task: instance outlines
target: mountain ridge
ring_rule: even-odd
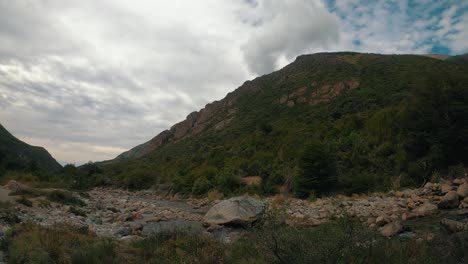
[[[9,132],[0,123],[0,164],[4,163],[5,169],[34,169],[38,168],[44,171],[53,172],[58,172],[62,167],[45,148],[38,146],[32,146],[18,139]]]
[[[140,188],[148,184],[171,182],[177,191],[196,194],[212,189],[220,189],[228,192],[242,187],[237,179],[247,176],[260,176],[263,180],[260,189],[265,192],[276,193],[280,185],[286,189],[291,189],[296,177],[301,175],[301,158],[310,146],[321,149],[319,153],[331,153],[330,157],[337,166],[329,171],[336,171],[337,181],[332,184],[351,192],[381,189],[390,184],[395,175],[402,175],[402,184],[417,183],[426,180],[436,170],[445,170],[450,166],[466,162],[463,154],[468,145],[462,135],[468,132],[467,124],[468,86],[467,65],[416,55],[388,55],[347,52],[334,53],[322,53],[298,56],[294,62],[277,71],[246,82],[222,99],[206,105],[202,110],[190,113],[186,119],[174,125],[151,140],[120,155],[118,159],[103,164],[107,174],[119,184]]]

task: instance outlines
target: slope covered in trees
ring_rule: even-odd
[[[57,172],[63,167],[43,148],[29,145],[21,141],[8,132],[1,124],[0,126],[0,176],[4,174],[7,171],[36,171]]]
[[[420,183],[440,172],[447,172],[455,166],[467,165],[468,129],[468,66],[416,55],[384,55],[343,52],[339,53],[323,53],[301,56],[283,69],[247,82],[221,100],[208,105],[200,111],[190,114],[187,119],[135,149],[123,154],[104,167],[104,174],[109,175],[113,183],[133,188],[144,188],[156,183],[170,183],[177,192],[200,194],[211,190],[230,191],[251,191],[274,193],[283,190],[293,191],[296,181],[307,182],[307,189],[296,190],[303,196],[312,191],[336,191],[355,192],[384,189],[396,184],[407,185]],[[242,186],[240,178],[253,175],[262,176],[261,186]],[[326,154],[326,170],[321,170],[324,161],[316,161]]]

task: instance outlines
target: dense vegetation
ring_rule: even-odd
[[[124,243],[113,239],[98,237],[86,228],[80,228],[63,225],[48,227],[42,227],[29,224],[16,225],[7,235],[0,247],[9,254],[9,263],[211,263],[358,263],[465,263],[468,259],[466,248],[468,244],[468,234],[462,233],[450,236],[440,235],[431,240],[406,240],[402,238],[383,238],[364,228],[357,222],[347,219],[338,220],[332,223],[313,228],[292,227],[284,224],[279,218],[266,218],[266,220],[258,225],[231,244],[225,244],[208,235],[191,231],[179,231],[158,234],[148,238],[129,243]]]
[[[226,98],[236,100],[213,113],[203,130],[177,140],[170,138],[159,148],[142,158],[116,162],[103,166],[91,163],[78,167],[67,165],[58,173],[46,173],[36,167],[47,163],[55,172],[57,166],[43,161],[36,163],[34,158],[24,159],[27,155],[12,155],[4,149],[26,148],[26,144],[14,141],[9,133],[0,128],[0,175],[3,179],[14,178],[18,170],[32,173],[32,178],[76,189],[111,185],[133,189],[144,189],[156,184],[170,184],[175,192],[193,195],[203,195],[210,191],[217,191],[227,194],[246,192],[271,195],[282,190],[304,197],[335,192],[353,193],[387,189],[419,184],[441,174],[449,174],[468,163],[468,126],[468,65],[413,55],[385,55],[350,53],[323,53],[298,57],[296,61],[281,70],[246,83]],[[246,176],[261,176],[261,186],[244,186],[240,179]],[[305,86],[301,98],[293,96]],[[291,102],[281,103],[284,96]],[[13,157],[23,157],[20,162]]]
[[[431,178],[433,174],[449,172],[450,168],[467,164],[468,124],[468,66],[414,55],[384,55],[349,53],[331,53],[302,56],[281,70],[246,83],[232,94],[240,94],[231,108],[216,112],[212,120],[231,120],[221,129],[216,129],[214,123],[206,127],[203,132],[175,142],[170,141],[144,158],[111,164],[103,168],[110,181],[114,184],[131,188],[146,188],[153,184],[170,182],[177,193],[202,194],[210,190],[246,192],[277,193],[280,185],[304,197],[311,192],[326,192],[343,190],[347,193],[386,189],[393,185],[401,186],[418,184]],[[323,86],[358,81],[358,88],[345,90],[329,96],[329,100],[315,101],[313,95]],[[307,87],[306,97],[309,103],[300,103],[296,100],[294,106],[278,103],[281,97],[295,92],[302,87]],[[264,179],[261,187],[247,187],[240,184],[240,178],[249,175],[259,175]],[[235,115],[229,113],[228,109],[235,109]]]

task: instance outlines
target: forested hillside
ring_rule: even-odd
[[[132,188],[145,188],[154,183],[170,183],[177,192],[192,194],[203,194],[210,190],[231,191],[253,191],[265,193],[292,191],[300,196],[331,191],[359,192],[384,189],[396,184],[401,186],[419,184],[442,173],[447,173],[468,162],[468,66],[461,64],[415,55],[384,55],[343,52],[339,53],[323,53],[300,56],[291,64],[276,72],[248,81],[220,101],[209,104],[201,111],[190,114],[187,119],[142,145],[105,164],[104,171],[113,183]],[[261,176],[261,186],[243,186],[241,178],[246,176]]]

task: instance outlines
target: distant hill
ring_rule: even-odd
[[[446,61],[462,64],[468,64],[468,53],[462,55],[452,56],[446,59]]]
[[[25,169],[38,170],[36,169],[52,172],[58,172],[62,167],[44,148],[29,145],[19,140],[11,134],[0,124],[0,167],[7,170],[20,170]]]
[[[351,192],[388,187],[396,181],[402,185],[419,183],[429,179],[433,174],[458,164],[466,164],[468,147],[468,66],[418,55],[388,55],[339,52],[299,56],[294,62],[280,70],[247,82],[221,100],[210,103],[199,111],[189,114],[185,120],[164,131],[149,141],[121,154],[115,160],[104,162],[106,173],[120,184],[144,187],[152,183],[171,182],[176,190],[187,193],[201,193],[213,189],[229,190],[250,188],[239,185],[239,177],[260,175],[263,180],[259,190],[265,192],[277,192],[279,187],[291,188],[295,178],[302,173],[304,153],[311,153],[308,149],[317,148],[323,153],[329,153],[336,179],[332,184],[337,188]]]

